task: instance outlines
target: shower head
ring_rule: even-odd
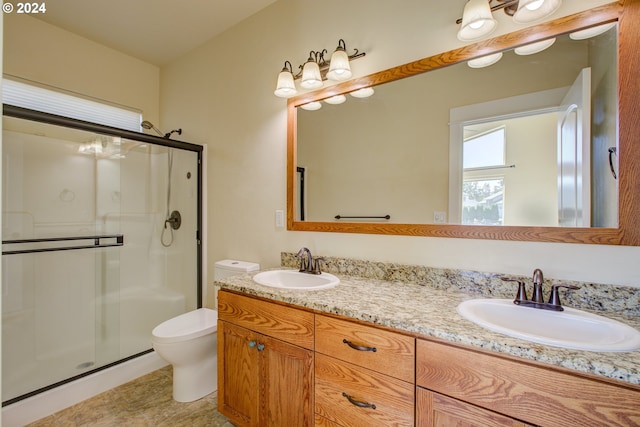
[[[170,138],[173,133],[176,133],[181,136],[182,130],[181,128],[175,129],[165,134],[164,134],[150,122],[146,120],[145,120],[141,123],[141,127],[147,130],[154,130],[157,134],[166,138]]]
[[[141,124],[142,128],[146,129],[147,130],[154,130],[157,134],[161,136],[165,136],[163,133],[150,122],[146,120],[143,120]]]

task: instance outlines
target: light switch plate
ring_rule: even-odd
[[[276,228],[283,228],[284,226],[284,211],[282,210],[276,210],[275,213],[275,224]]]
[[[434,223],[437,224],[445,224],[446,222],[446,212],[441,212],[438,211],[434,212]]]

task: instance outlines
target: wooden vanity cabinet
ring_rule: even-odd
[[[415,362],[415,338],[398,333],[341,319],[316,314],[315,399],[316,425],[333,427],[414,426]]]
[[[218,409],[237,426],[274,426],[360,427],[387,426],[450,427],[541,426],[565,427],[640,426],[640,387],[573,373],[569,371],[445,343],[415,337],[376,326],[320,314],[224,290],[219,292],[218,353]]]
[[[314,358],[313,347],[313,313],[227,292],[221,291],[219,295],[218,317],[218,410],[237,426],[310,426],[314,426],[313,395]]]
[[[519,426],[534,425],[555,427],[620,426],[640,426],[640,391],[637,387],[620,385],[571,373],[550,367],[545,367],[446,344],[418,339],[416,345],[417,427],[458,425],[463,426]]]

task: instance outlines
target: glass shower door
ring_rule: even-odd
[[[97,214],[106,197],[99,192],[119,192],[120,182],[117,161],[106,168],[98,166],[97,148],[109,148],[115,160],[119,150],[116,145],[108,147],[108,137],[5,117],[3,123],[3,225],[2,330],[3,349],[2,390],[5,401],[80,374],[101,363],[97,349],[109,341],[118,341],[117,307],[111,311],[96,303],[101,296],[119,289],[118,257],[123,238],[120,234],[106,235]]]
[[[5,105],[3,121],[2,224],[3,253],[2,302],[2,396],[6,405],[100,369],[152,351],[151,330],[163,321],[201,306],[201,146],[57,117]]]

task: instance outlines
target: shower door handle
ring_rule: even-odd
[[[124,242],[124,237],[121,233],[114,235],[107,235],[85,236],[26,239],[2,240],[3,250],[2,255],[24,254],[33,253],[61,251],[69,250],[90,249],[123,246]],[[53,243],[58,242],[61,246],[35,247],[30,246],[36,243]],[[4,245],[9,245],[12,244],[25,245],[21,249],[11,250],[4,250]],[[64,245],[64,242],[81,242],[86,241],[82,244],[76,244]],[[94,242],[90,245],[88,241]]]

